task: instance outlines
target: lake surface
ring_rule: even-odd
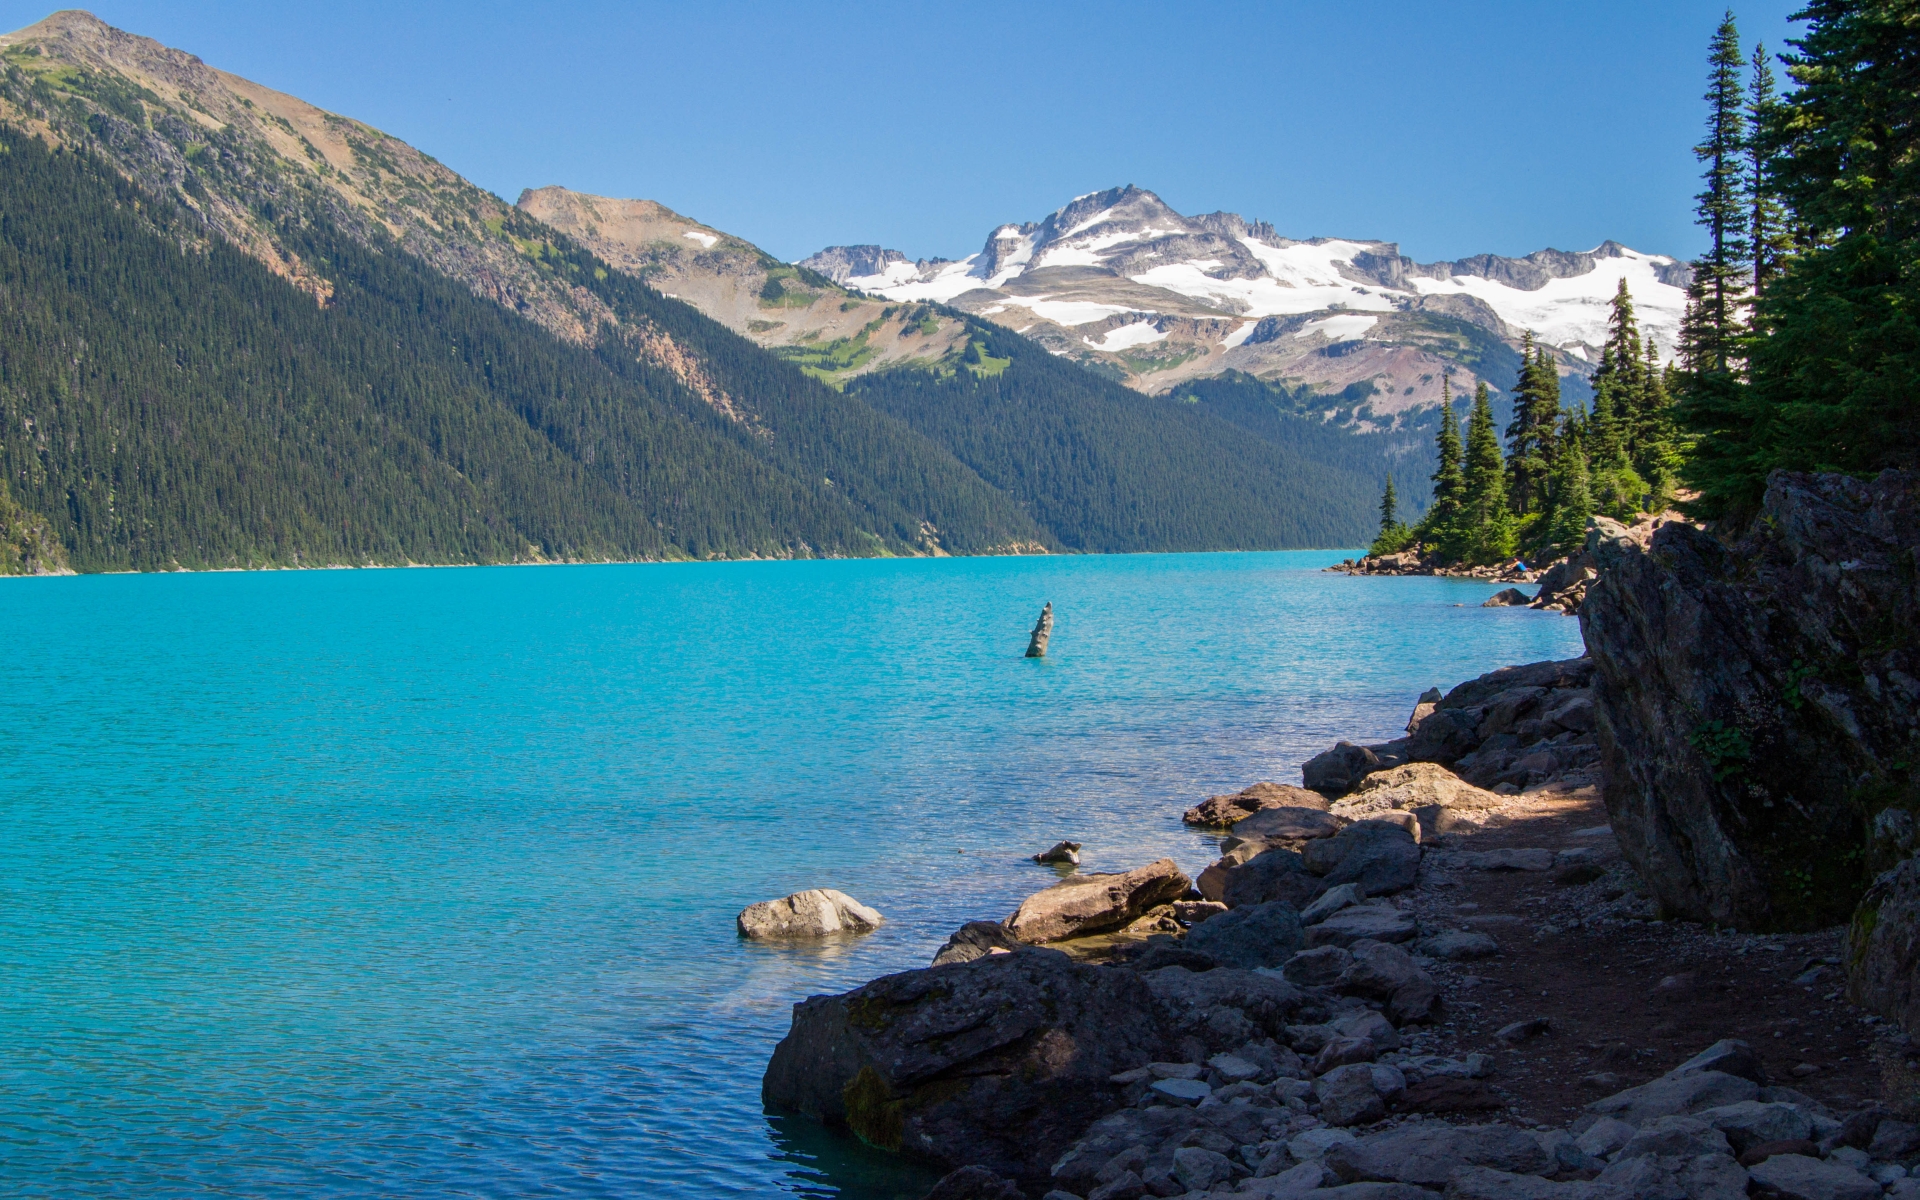
[[[122,576],[0,581],[0,996],[0,1192],[12,1196],[830,1196],[916,1200],[931,1178],[759,1104],[759,1074],[797,999],[922,964],[966,919],[999,918],[1055,875],[1023,858],[1063,837],[1083,842],[1088,869],[1123,869],[1169,853],[1191,872],[1211,861],[1213,840],[1182,828],[1180,812],[1203,796],[1266,779],[1298,783],[1300,761],[1337,739],[1396,735],[1419,692],[1511,663],[1579,654],[1577,622],[1556,614],[1476,607],[1495,587],[1453,580],[1352,578],[1318,572],[1340,553],[1291,553]],[[732,922],[745,904],[817,885],[839,888],[886,913],[888,925],[857,944],[807,949],[742,944]],[[1049,659],[1023,660],[1027,632],[1046,599],[1059,616]]]

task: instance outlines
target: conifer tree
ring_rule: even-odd
[[[1587,521],[1595,510],[1590,483],[1586,452],[1579,427],[1570,421],[1558,445],[1549,485],[1553,505],[1543,541],[1548,546],[1561,552],[1571,553],[1584,539]]]
[[[1513,418],[1506,432],[1508,449],[1509,497],[1514,514],[1524,517],[1544,510],[1546,478],[1552,464],[1553,442],[1559,417],[1560,398],[1558,374],[1542,346],[1537,348],[1530,330],[1523,340],[1522,364],[1513,397]]]
[[[1703,494],[1692,510],[1703,517],[1738,516],[1757,507],[1770,469],[1868,471],[1920,464],[1920,273],[1920,106],[1915,105],[1916,18],[1910,1],[1809,0],[1801,11],[1809,30],[1784,60],[1797,89],[1770,107],[1757,134],[1772,192],[1787,211],[1796,253],[1774,266],[1755,310],[1755,335],[1749,342],[1750,387],[1701,395],[1693,379],[1685,378],[1681,416],[1693,439],[1685,478]]]
[[[1635,472],[1644,483],[1648,494],[1646,507],[1651,510],[1662,509],[1670,497],[1682,462],[1682,457],[1664,371],[1660,366],[1654,342],[1649,338],[1645,345],[1633,430],[1627,446],[1629,460]]]
[[[1432,504],[1415,530],[1417,539],[1446,559],[1459,558],[1463,548],[1461,517],[1465,496],[1465,483],[1462,465],[1462,449],[1458,424],[1451,397],[1450,374],[1443,374],[1439,429],[1436,438],[1437,468],[1431,478],[1433,483]]]
[[[1728,375],[1737,368],[1748,267],[1748,142],[1742,80],[1743,58],[1733,14],[1728,10],[1710,45],[1708,103],[1710,107],[1706,140],[1694,150],[1703,165],[1704,190],[1697,196],[1697,222],[1708,231],[1709,245],[1705,256],[1695,261],[1682,342],[1691,373],[1703,376]]]
[[[1749,197],[1748,249],[1751,255],[1750,278],[1754,295],[1758,295],[1792,247],[1785,212],[1769,180],[1763,139],[1757,135],[1773,117],[1777,103],[1775,79],[1763,44],[1757,43],[1752,54],[1746,114],[1750,131],[1746,167],[1746,185]]]
[[[1464,486],[1463,523],[1466,533],[1467,556],[1477,563],[1492,563],[1513,554],[1515,537],[1514,524],[1506,492],[1506,475],[1485,381],[1478,385],[1469,418],[1463,464]]]
[[[1380,506],[1380,521],[1379,532],[1368,553],[1376,556],[1396,553],[1405,547],[1413,532],[1399,520],[1397,510],[1397,497],[1391,471],[1387,476]]]

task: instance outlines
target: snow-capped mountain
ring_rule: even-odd
[[[1371,383],[1371,422],[1437,399],[1441,366],[1453,367],[1457,386],[1472,387],[1476,366],[1488,367],[1489,338],[1515,348],[1526,330],[1559,352],[1564,372],[1586,374],[1598,358],[1615,289],[1625,279],[1643,328],[1666,358],[1676,343],[1688,276],[1686,264],[1606,242],[1586,253],[1544,250],[1519,259],[1488,255],[1423,265],[1401,255],[1395,243],[1343,238],[1288,239],[1268,225],[1228,213],[1183,217],[1150,192],[1129,185],[1079,198],[1037,223],[1002,225],[991,232],[982,251],[959,261],[919,260],[876,246],[832,247],[798,263],[843,285],[897,301],[938,300],[996,321],[1099,369],[1121,371],[1132,385],[1156,394],[1189,379],[1236,370],[1353,397]],[[1486,382],[1504,389],[1512,372],[1493,367]]]

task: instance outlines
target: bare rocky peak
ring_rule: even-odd
[[[852,246],[830,246],[800,261],[796,265],[819,273],[839,284],[844,284],[850,277],[882,275],[891,264],[910,262],[902,252],[869,244]]]

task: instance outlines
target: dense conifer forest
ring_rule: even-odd
[[[975,321],[970,332],[982,356],[1010,363],[997,373],[896,371],[855,379],[847,392],[907,422],[952,452],[992,484],[1014,496],[1069,549],[1085,551],[1250,549],[1292,545],[1336,546],[1364,541],[1375,473],[1315,461],[1298,449],[1254,436],[1192,405],[1139,394],[1044,352],[1018,335]]]
[[[333,288],[324,306],[199,225],[192,210],[141,189],[83,150],[54,149],[10,126],[0,130],[0,467],[19,518],[43,524],[78,570],[241,566],[994,551],[1008,549],[1167,550],[1350,544],[1360,539],[1373,477],[1342,471],[1245,437],[1215,417],[1106,385],[1008,332],[980,328],[982,346],[1002,368],[892,372],[844,396],[684,305],[605,265],[530,218],[511,232],[540,270],[590,292],[617,316],[592,347],[567,344],[363,229],[351,237],[311,207],[278,216],[277,239]]]

